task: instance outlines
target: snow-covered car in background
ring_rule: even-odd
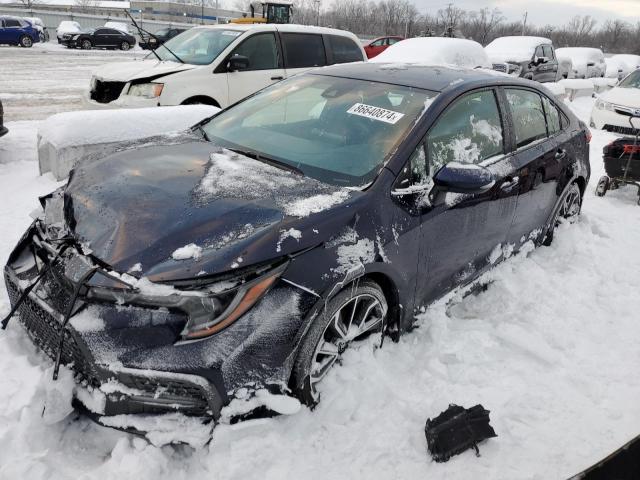
[[[57,40],[59,44],[64,44],[64,38],[65,34],[73,34],[82,32],[82,27],[78,22],[74,21],[61,21],[59,25],[56,30]]]
[[[471,40],[452,38],[428,37],[421,37],[404,40],[393,45],[375,57],[371,62],[380,63],[402,63],[430,65],[456,66],[466,68],[491,68],[491,64],[483,47],[477,42]]]
[[[40,42],[48,42],[50,38],[48,30],[41,19],[37,17],[22,17],[27,21],[32,24],[33,27],[39,32],[40,38]]]
[[[606,68],[605,58],[602,50],[597,48],[575,47],[568,47],[566,48],[559,48],[555,50],[556,56],[559,60],[565,58],[571,59],[574,78],[584,79],[587,78],[597,78],[605,76]]]
[[[114,29],[127,34],[131,34],[130,28],[129,24],[123,22],[111,21],[107,21],[104,25],[105,29],[106,28]]]
[[[386,36],[377,38],[369,42],[365,43],[364,48],[368,59],[370,59],[375,57],[384,51],[391,46],[405,39],[404,37],[396,36]]]
[[[492,64],[493,69],[508,74],[540,82],[555,82],[557,79],[558,63],[551,40],[547,38],[528,36],[508,36],[495,39],[484,48]]]
[[[96,70],[91,81],[89,98],[93,106],[114,106],[144,107],[198,103],[226,107],[269,85],[312,68],[339,63],[363,61],[367,58],[355,35],[342,30],[287,24],[227,24],[221,25],[195,27],[171,39],[148,55],[144,60],[108,64]]]
[[[634,70],[640,68],[640,55],[626,54],[618,54],[605,58],[606,66],[606,77],[611,78],[617,78],[621,80]]]
[[[0,100],[0,137],[4,136],[8,131],[7,127],[4,126],[4,114],[2,102]]]
[[[598,98],[592,110],[590,123],[592,127],[612,132],[631,135],[635,134],[635,130],[630,124],[629,119],[631,115],[640,116],[640,68],[631,73],[626,77],[614,88],[601,94]]]
[[[38,30],[33,27],[32,24],[22,18],[9,16],[0,16],[0,44],[21,46],[27,48],[40,41],[40,36]],[[5,62],[2,68],[9,68],[9,65]]]
[[[292,394],[311,406],[319,400],[322,381],[349,346],[372,335],[397,334],[411,329],[417,312],[460,285],[466,285],[523,246],[551,241],[559,218],[576,218],[589,176],[588,130],[562,102],[556,102],[545,89],[484,70],[410,65],[394,70],[381,63],[358,63],[316,69],[280,82],[199,123],[190,132],[159,139],[153,144],[123,146],[116,154],[78,164],[66,186],[41,199],[43,209],[9,256],[4,272],[10,302],[34,343],[47,354],[72,368],[80,384],[75,394],[109,426],[124,426],[103,416],[123,414],[176,412],[217,418],[224,404],[262,389]]]
[[[571,58],[565,57],[557,57],[558,65],[557,80],[570,79],[574,78],[573,65]]]

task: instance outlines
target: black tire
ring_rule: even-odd
[[[123,41],[120,46],[120,49],[123,51],[128,51],[131,47],[130,43],[126,41]]]
[[[609,189],[610,185],[610,178],[607,176],[602,176],[599,180],[596,187],[595,191],[595,195],[599,197],[603,197]]]
[[[88,39],[83,39],[80,44],[82,50],[90,50],[94,47],[93,46],[92,42]]]
[[[301,402],[312,407],[319,402],[319,393],[313,386],[321,381],[334,364],[339,361],[341,355],[351,342],[363,339],[375,332],[384,332],[386,325],[388,308],[386,299],[380,287],[374,282],[367,280],[363,280],[346,287],[329,301],[325,309],[314,321],[303,340],[293,368],[291,385],[294,392]],[[336,319],[348,320],[339,313],[347,310],[352,311],[350,324],[346,331],[350,331],[350,339],[336,338],[338,345],[327,341],[335,331]],[[312,381],[313,366],[318,366],[322,356],[328,357],[325,361],[326,367],[321,368],[322,372],[316,380]],[[354,334],[356,317],[362,317],[363,331],[359,334]],[[323,344],[337,348],[329,355],[323,354],[320,348]],[[367,314],[373,308],[371,322],[367,322]],[[379,315],[381,319],[376,320]]]
[[[33,40],[30,36],[26,35],[23,35],[19,40],[19,45],[22,47],[27,48],[31,48],[33,45]]]
[[[558,208],[553,220],[547,230],[545,237],[543,241],[543,245],[548,246],[552,243],[556,228],[560,222],[565,221],[574,222],[580,214],[582,199],[581,192],[579,186],[576,182],[573,182],[567,189],[558,204]]]

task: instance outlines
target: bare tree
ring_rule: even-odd
[[[97,4],[96,0],[75,0],[75,4],[83,11],[85,11],[92,7],[95,7]]]
[[[470,12],[468,16],[468,26],[465,30],[465,36],[468,36],[474,39],[483,45],[486,45],[491,35],[498,26],[504,21],[504,17],[499,9],[495,8],[491,10],[487,8],[480,9],[482,10]]]
[[[37,4],[37,0],[20,0],[20,4],[24,5],[25,7],[30,9],[33,8],[34,5]]]

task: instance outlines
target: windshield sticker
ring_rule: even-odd
[[[382,108],[359,103],[357,103],[350,108],[347,113],[356,115],[380,121],[391,124],[396,124],[404,115],[404,114]]]
[[[224,31],[220,34],[226,36],[232,36],[236,37],[240,35],[242,33],[238,31]]]

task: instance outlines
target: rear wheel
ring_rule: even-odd
[[[28,48],[32,47],[33,43],[33,39],[30,37],[26,35],[25,35],[21,37],[19,41],[20,46],[25,47],[23,48]]]
[[[317,317],[304,338],[293,369],[292,385],[295,392],[301,401],[310,406],[316,405],[320,398],[318,387],[332,367],[340,361],[342,353],[354,342],[361,340],[376,332],[384,333],[388,309],[386,299],[381,289],[376,283],[366,280],[347,287],[331,299],[321,315]]]
[[[120,46],[120,49],[124,51],[126,51],[130,49],[130,43],[126,41],[123,41]]]
[[[595,191],[595,195],[599,197],[603,197],[609,189],[610,185],[610,178],[607,176],[602,176],[599,180],[596,187]]]
[[[566,191],[560,202],[560,206],[555,216],[553,221],[549,227],[543,242],[544,245],[548,246],[552,243],[555,229],[562,222],[568,222],[572,223],[576,221],[580,213],[582,200],[580,188],[577,183],[574,182]]]
[[[87,39],[83,39],[81,43],[81,48],[85,50],[89,50],[93,48],[93,45],[91,41]]]

